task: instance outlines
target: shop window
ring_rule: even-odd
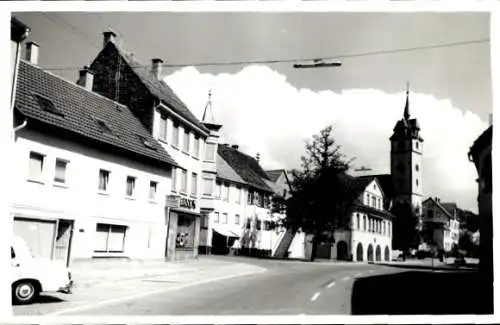
[[[195,219],[192,215],[187,215],[179,214],[178,217],[177,233],[176,240],[176,248],[187,249],[192,249],[194,246],[195,223]]]
[[[94,252],[113,253],[120,253],[124,252],[125,239],[127,226],[98,223],[96,226],[96,238],[94,242]]]

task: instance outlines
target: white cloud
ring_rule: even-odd
[[[402,117],[405,100],[405,93],[389,94],[373,89],[354,89],[336,93],[332,91],[315,92],[308,89],[297,89],[287,81],[285,76],[265,66],[249,66],[234,74],[202,74],[193,67],[185,68],[166,77],[166,81],[193,112],[197,116],[201,118],[207,99],[208,90],[212,89],[212,102],[215,118],[223,124],[223,142],[240,145],[240,150],[251,155],[260,152],[262,165],[266,168],[291,168],[299,166],[305,141],[329,124],[333,125],[335,138],[347,156],[356,158],[354,165],[371,167],[373,173],[387,173],[390,167],[389,139],[396,121]],[[488,125],[472,112],[464,113],[446,100],[438,100],[428,94],[410,93],[410,109],[412,117],[418,118],[424,140],[423,185],[425,196],[439,196],[444,201],[454,201],[464,208],[476,210],[477,187],[475,181],[477,175],[473,164],[468,161],[467,154],[472,142]]]

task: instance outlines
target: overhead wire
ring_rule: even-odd
[[[270,60],[251,60],[229,61],[198,62],[175,64],[164,63],[161,67],[168,67],[172,68],[179,67],[186,67],[191,66],[195,67],[212,66],[234,66],[241,65],[264,64],[272,64],[287,63],[311,61],[322,61],[354,58],[378,55],[402,53],[416,51],[452,47],[465,45],[486,43],[490,41],[488,37],[487,39],[481,39],[464,41],[412,47],[395,49],[373,51],[347,54],[343,54],[321,57],[299,58],[274,59]],[[60,70],[74,70],[79,69],[82,67],[72,66],[59,66],[57,67],[45,67],[44,69],[53,71]],[[135,68],[148,68],[150,65],[139,65]]]

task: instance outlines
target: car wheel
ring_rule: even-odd
[[[22,304],[27,304],[32,303],[34,299],[38,296],[39,292],[37,287],[34,282],[28,281],[21,281],[16,283],[13,287],[13,299],[15,303]]]

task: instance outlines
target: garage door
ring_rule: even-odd
[[[53,254],[54,241],[56,228],[56,221],[50,221],[29,219],[14,217],[14,234],[24,239],[30,248],[34,256],[38,257],[51,259]]]

